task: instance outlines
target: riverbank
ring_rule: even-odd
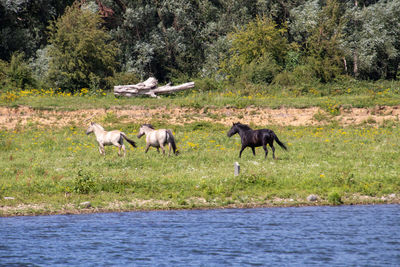
[[[169,206],[168,203],[160,203],[160,201],[142,200],[136,200],[124,203],[120,202],[116,203],[109,203],[107,207],[102,208],[90,206],[90,202],[83,202],[79,205],[68,203],[61,207],[51,207],[51,205],[45,203],[37,204],[20,204],[16,206],[0,206],[0,217],[25,216],[50,215],[63,215],[101,213],[118,212],[152,211],[173,210],[187,210],[210,209],[225,209],[248,208],[262,208],[285,207],[320,206],[328,206],[333,204],[325,200],[307,201],[307,199],[302,200],[286,199],[277,198],[263,203],[245,203],[229,204],[225,206],[220,206],[211,204],[207,206],[205,199],[197,200],[197,204],[192,203],[191,208],[186,205],[180,206]],[[388,196],[376,197],[357,195],[342,198],[343,203],[340,205],[371,205],[394,204],[400,204],[400,197],[394,193]],[[143,204],[141,207],[139,203]]]
[[[297,109],[293,108],[272,109],[259,107],[235,108],[212,108],[202,109],[169,107],[153,108],[142,107],[74,110],[40,110],[22,106],[16,108],[0,107],[0,119],[2,127],[0,134],[0,216],[52,214],[66,214],[142,210],[228,208],[318,205],[335,205],[400,203],[400,182],[397,176],[400,172],[399,115],[399,106],[384,107],[380,106],[362,109],[341,108],[337,116],[317,107]],[[277,160],[272,160],[271,152],[265,160],[261,149],[257,148],[255,158],[247,148],[239,160],[240,140],[238,136],[229,137],[225,136],[233,121],[249,122],[253,128],[272,128],[289,149],[288,153],[277,146],[276,151]],[[118,157],[116,148],[107,147],[105,157],[99,155],[94,136],[85,134],[87,119],[95,120],[108,130],[120,129],[137,142],[137,148],[129,147],[125,158]],[[151,123],[157,128],[172,128],[181,154],[172,157],[162,156],[152,149],[145,155],[145,141],[135,137],[141,123]],[[242,174],[234,177],[233,162],[239,162]],[[317,196],[313,202],[306,199],[311,195]]]

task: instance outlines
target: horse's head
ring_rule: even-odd
[[[228,131],[227,136],[230,137],[237,133],[238,133],[239,130],[237,126],[239,124],[237,123],[233,123],[233,124],[230,130]]]
[[[138,138],[140,138],[145,134],[144,129],[144,128],[142,125],[139,130],[139,133],[137,135]]]
[[[88,135],[94,131],[94,124],[92,121],[89,125],[89,126],[86,131],[87,136]]]
[[[93,132],[101,130],[101,131],[105,131],[103,127],[100,125],[96,123],[92,122],[89,125],[89,126],[86,131],[86,133],[87,135]]]
[[[150,129],[154,129],[154,127],[150,124],[145,124],[141,125],[141,126],[139,130],[139,132],[137,136],[139,138],[140,138],[144,135],[145,135],[149,128]]]

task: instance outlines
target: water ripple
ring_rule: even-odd
[[[119,266],[262,266],[270,265],[295,266],[400,266],[400,205],[379,205],[377,206],[352,206],[250,209],[175,211],[117,213],[98,214],[0,218],[0,266],[102,266],[106,265]]]

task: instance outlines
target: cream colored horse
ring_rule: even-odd
[[[139,134],[136,136],[139,138],[146,134],[146,146],[145,153],[147,153],[149,149],[150,146],[155,147],[156,147],[158,152],[160,147],[165,155],[165,151],[164,146],[168,143],[169,147],[169,151],[168,155],[170,155],[171,151],[171,147],[172,148],[175,155],[179,154],[178,153],[176,146],[175,140],[173,136],[172,131],[168,129],[163,129],[155,130],[153,126],[150,124],[144,124],[140,126]]]
[[[125,156],[126,152],[125,147],[123,143],[123,139],[124,139],[130,144],[134,147],[136,147],[136,145],[134,141],[130,139],[122,132],[118,130],[109,131],[105,131],[103,127],[100,125],[96,123],[91,122],[86,132],[87,136],[88,135],[93,132],[99,145],[99,150],[100,154],[105,155],[105,150],[104,146],[107,145],[113,145],[119,148],[118,155],[121,156],[121,148],[123,151],[123,156]]]

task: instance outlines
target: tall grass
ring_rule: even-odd
[[[45,213],[61,211],[67,207],[79,209],[79,203],[89,200],[94,208],[108,210],[122,210],[150,208],[194,208],[236,205],[259,205],[271,203],[277,199],[289,199],[295,204],[301,204],[309,194],[317,194],[323,203],[330,203],[333,195],[349,204],[353,195],[381,196],[400,192],[400,181],[398,177],[400,170],[399,128],[392,125],[379,127],[361,126],[344,128],[334,125],[319,127],[287,127],[269,126],[289,148],[289,153],[277,147],[276,153],[277,160],[272,160],[271,153],[265,160],[261,148],[257,148],[257,154],[254,158],[250,149],[243,152],[242,158],[238,159],[240,140],[237,135],[229,139],[226,135],[227,127],[217,124],[201,122],[172,127],[181,155],[168,157],[157,153],[155,148],[144,154],[144,139],[138,139],[138,148],[128,147],[127,156],[123,158],[117,156],[117,148],[107,147],[105,158],[99,154],[94,136],[86,136],[84,130],[73,126],[57,129],[28,128],[9,131],[0,130],[0,206],[12,206],[34,204],[44,204],[40,208],[24,211],[24,213]],[[114,124],[112,128],[122,130],[135,140],[139,124]],[[236,160],[240,163],[242,172],[236,178],[233,174],[233,164]],[[154,120],[155,127],[171,127]],[[12,208],[7,214],[15,214]],[[11,200],[3,197],[14,197]]]
[[[150,107],[167,106],[202,108],[209,106],[224,107],[228,106],[242,108],[252,105],[255,106],[277,108],[282,106],[299,108],[317,106],[330,109],[328,105],[362,107],[369,107],[377,105],[397,105],[400,100],[400,83],[393,81],[370,82],[360,81],[346,81],[329,84],[306,85],[293,87],[271,86],[256,86],[247,84],[238,86],[211,81],[197,80],[196,88],[156,99],[145,97],[127,98],[123,97],[115,98],[113,92],[100,90],[91,93],[86,87],[73,94],[51,89],[38,89],[6,91],[0,91],[0,105],[7,106],[14,106],[25,105],[39,109],[55,109],[72,110],[96,108],[109,108],[113,107],[126,108],[137,105]]]

